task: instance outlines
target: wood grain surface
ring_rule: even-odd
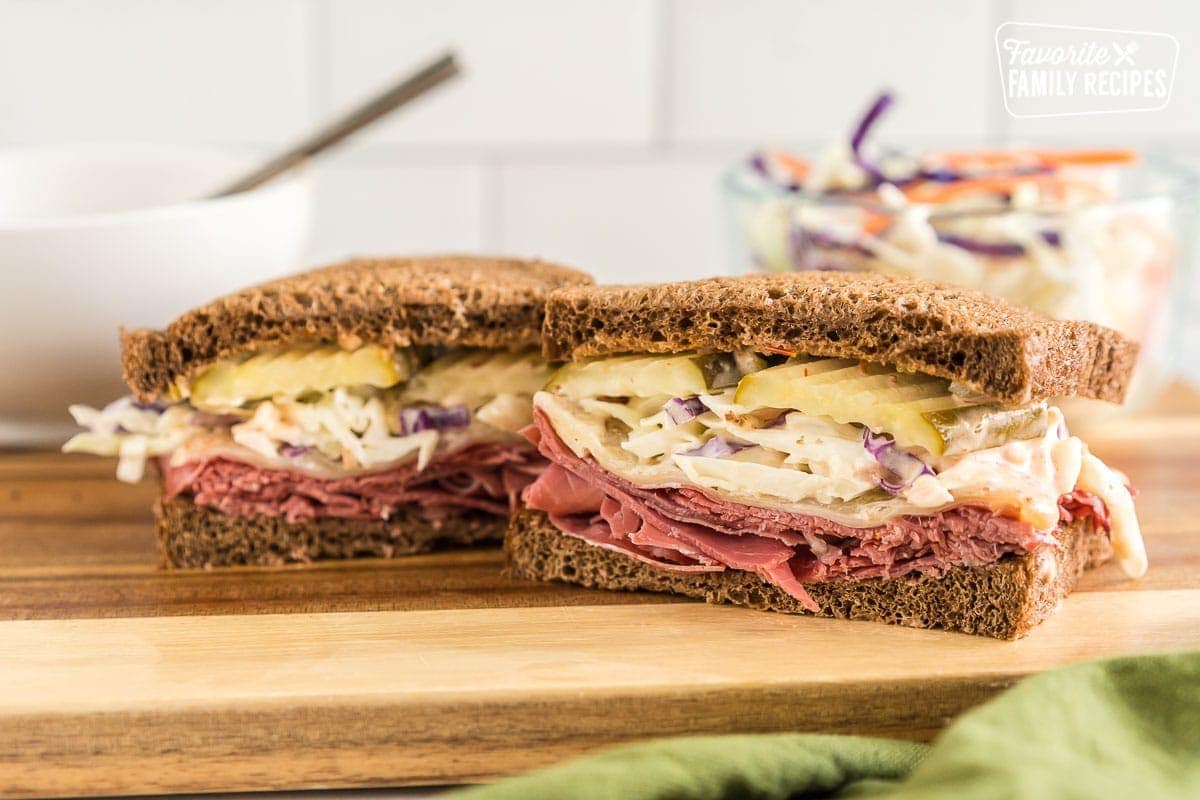
[[[342,562],[273,570],[235,569],[173,573],[157,571],[148,509],[156,488],[117,484],[109,461],[36,453],[0,455],[0,795],[17,797],[381,786],[481,780],[534,767],[593,748],[644,737],[689,733],[807,730],[930,739],[952,717],[1034,671],[1103,655],[1200,647],[1200,403],[1192,393],[1177,390],[1156,415],[1114,423],[1089,436],[1095,451],[1134,480],[1152,567],[1145,579],[1130,582],[1112,565],[1090,573],[1056,616],[1024,640],[1010,643],[962,635],[711,607],[660,596],[609,593],[506,579],[498,551],[463,551],[387,561]]]

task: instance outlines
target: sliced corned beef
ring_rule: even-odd
[[[431,516],[443,515],[448,509],[474,509],[505,516],[546,464],[533,447],[523,442],[507,443],[482,443],[435,455],[424,470],[418,471],[414,462],[371,473],[332,479],[319,478],[296,471],[268,469],[222,457],[176,465],[162,464],[167,498],[187,494],[199,505],[209,506],[231,516],[283,516],[290,522],[325,517],[366,520],[387,518],[393,508],[403,505],[418,505]]]
[[[555,433],[545,415],[535,408],[534,425],[526,433],[551,464],[522,496],[528,507],[547,512],[553,524],[567,533],[665,569],[681,571],[710,571],[730,568],[756,572],[815,610],[801,583],[898,576],[916,572],[937,575],[950,566],[985,566],[1009,554],[1022,555],[1039,547],[1058,544],[1050,533],[1038,531],[1028,524],[981,507],[959,506],[935,514],[900,516],[875,527],[855,528],[820,517],[720,500],[695,487],[641,488],[574,454]],[[1059,500],[1064,522],[1082,514],[1091,515],[1101,527],[1108,527],[1104,503],[1091,494],[1076,492]]]

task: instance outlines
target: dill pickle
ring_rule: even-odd
[[[687,397],[706,393],[707,385],[699,357],[693,354],[675,356],[624,356],[577,361],[564,365],[551,376],[545,387],[548,391],[571,397],[650,397],[664,395],[671,397]]]
[[[748,374],[763,370],[767,365],[766,360],[759,355],[746,351],[747,352],[711,354],[697,357],[708,391],[713,392],[738,385],[741,378]]]
[[[394,351],[375,345],[368,345],[352,351],[343,350],[334,346],[316,346],[257,354],[240,361],[233,360],[220,362],[208,368],[190,383],[190,403],[196,407],[204,409],[237,407],[248,401],[282,395],[296,397],[307,392],[327,390],[339,386],[368,386],[386,388],[405,380],[410,374],[411,360],[407,351]]]
[[[545,383],[551,369],[536,350],[508,351],[462,349],[448,352],[423,367],[414,374],[399,394],[400,403],[407,404],[427,403],[443,405],[464,404],[473,410],[500,394],[531,395]]]
[[[744,407],[794,409],[809,415],[829,417],[838,422],[864,425],[876,431],[890,433],[901,446],[923,448],[935,454],[941,454],[944,444],[933,425],[922,417],[922,413],[953,408],[959,402],[949,394],[947,381],[923,375],[897,372],[879,365],[841,359],[823,359],[810,361],[797,361],[751,374],[742,379],[735,394],[735,402]]]
[[[688,397],[714,392],[737,385],[742,376],[766,366],[766,361],[755,353],[736,353],[620,356],[585,360],[564,365],[553,375],[545,386],[546,390],[573,397]]]
[[[1008,442],[1034,438],[1044,434],[1048,425],[1048,410],[1045,402],[1033,405],[1015,408],[1008,408],[995,404],[960,407],[927,412],[922,415],[937,432],[944,444],[944,455],[953,455],[998,446]]]

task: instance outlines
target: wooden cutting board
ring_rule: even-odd
[[[117,484],[109,461],[44,454],[0,455],[0,795],[18,797],[377,786],[475,781],[528,769],[613,742],[672,734],[803,730],[929,739],[954,716],[1034,671],[1096,656],[1200,647],[1200,404],[1194,394],[1178,391],[1162,414],[1116,424],[1092,439],[1095,450],[1133,478],[1152,564],[1146,579],[1128,582],[1112,565],[1091,573],[1051,621],[1016,643],[938,632],[752,612],[647,595],[615,594],[505,579],[497,551],[460,552],[380,562],[328,563],[306,568],[167,573],[157,572],[148,509],[155,488]]]

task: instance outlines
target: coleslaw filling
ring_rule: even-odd
[[[128,396],[99,409],[74,404],[69,411],[84,431],[69,439],[62,450],[118,457],[117,478],[129,483],[142,479],[147,460],[166,456],[173,465],[224,457],[269,469],[289,470],[323,478],[334,478],[382,470],[413,459],[422,470],[436,454],[481,441],[522,442],[517,432],[531,421],[530,397],[545,381],[550,369],[534,352],[454,351],[426,363],[407,379],[390,386],[354,385],[271,394],[267,397],[200,409],[185,401],[168,404],[139,402]]]

